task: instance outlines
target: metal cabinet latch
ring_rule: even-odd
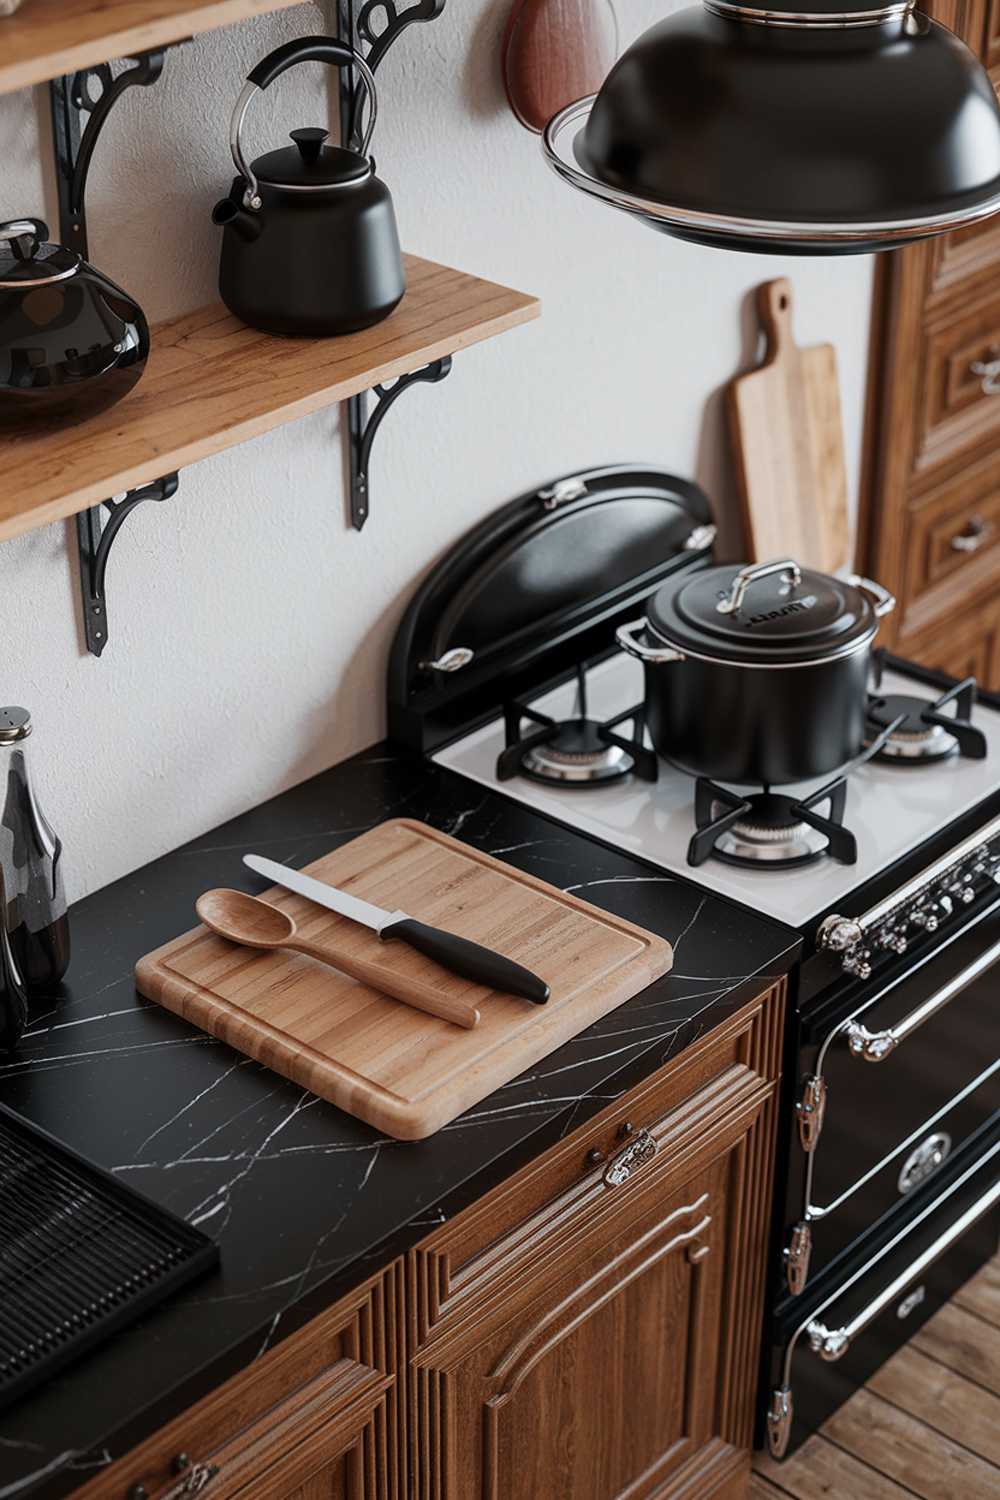
[[[795,1105],[795,1112],[798,1122],[800,1142],[803,1151],[808,1154],[814,1151],[822,1129],[825,1111],[827,1092],[825,1080],[821,1075],[811,1075],[805,1082],[802,1099]]]
[[[800,1295],[806,1285],[812,1248],[812,1234],[810,1226],[804,1222],[799,1222],[793,1229],[789,1244],[784,1250],[785,1274],[790,1293],[794,1296]]]
[[[654,1157],[658,1149],[657,1143],[647,1130],[640,1130],[624,1149],[610,1161],[603,1174],[603,1182],[610,1187],[616,1187],[625,1183],[636,1169]]]
[[[774,1458],[779,1459],[783,1457],[787,1449],[793,1420],[793,1399],[790,1387],[784,1386],[773,1389],[767,1415],[767,1434],[769,1451]]]
[[[163,1496],[161,1500],[189,1500],[189,1497],[200,1495],[219,1472],[218,1466],[196,1462],[186,1468],[179,1483]]]

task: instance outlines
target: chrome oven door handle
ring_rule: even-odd
[[[891,1055],[902,1041],[935,1015],[978,978],[1000,960],[1000,941],[998,941],[895,1025],[885,1030],[871,1032],[860,1020],[853,1020],[846,1024],[843,1032],[851,1055],[867,1062],[881,1062]]]
[[[836,1361],[846,1353],[854,1339],[917,1278],[948,1251],[969,1228],[988,1213],[1000,1200],[1000,1180],[974,1203],[935,1241],[849,1322],[839,1327],[831,1328],[815,1318],[805,1329],[811,1350],[828,1362]]]

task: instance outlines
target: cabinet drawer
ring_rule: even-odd
[[[973,305],[962,317],[943,316],[929,324],[924,341],[923,373],[915,459],[917,477],[927,476],[972,454],[977,446],[992,447],[1000,433],[1000,297],[995,294]]]
[[[783,1007],[777,994],[768,992],[678,1059],[497,1190],[430,1236],[415,1252],[429,1300],[420,1312],[423,1329],[492,1298],[508,1296],[523,1269],[537,1269],[540,1255],[562,1256],[576,1239],[586,1237],[621,1213],[631,1213],[631,1199],[652,1183],[662,1185],[681,1155],[685,1160],[729,1118],[773,1082],[774,1070],[767,1058],[778,1056],[774,1035]],[[627,1157],[642,1136],[649,1136],[648,1155]],[[628,1170],[622,1181],[612,1182],[617,1166]]]
[[[396,1262],[173,1422],[74,1494],[77,1500],[173,1500],[204,1491],[207,1500],[333,1500],[402,1500],[405,1490],[396,1370],[402,1361],[402,1267]]]
[[[1000,461],[993,457],[935,491],[906,515],[906,591],[901,618],[903,629],[917,631],[939,619],[944,620],[978,600],[990,597],[1000,573]]]
[[[1000,265],[1000,225],[994,217],[940,237],[933,242],[930,265],[930,295],[935,304],[946,297],[954,303],[955,298],[983,290]]]
[[[953,613],[932,627],[901,635],[896,648],[904,655],[921,665],[945,672],[959,680],[973,675],[984,689],[1000,691],[1000,594],[995,594],[958,615]]]

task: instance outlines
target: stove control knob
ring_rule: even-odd
[[[850,955],[844,962],[845,971],[864,981],[871,976],[872,970],[871,960],[872,956],[871,951],[866,948]]]

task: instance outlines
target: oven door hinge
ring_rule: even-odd
[[[773,1389],[767,1415],[767,1435],[769,1451],[775,1459],[781,1459],[787,1450],[793,1418],[793,1398],[789,1385]]]
[[[802,1220],[793,1228],[789,1243],[783,1253],[786,1280],[790,1293],[794,1296],[800,1295],[806,1285],[812,1248],[812,1232],[810,1226]]]
[[[800,1143],[803,1151],[808,1154],[814,1151],[822,1129],[826,1104],[827,1091],[825,1081],[822,1075],[811,1075],[806,1081],[802,1098],[794,1107],[798,1123]]]

